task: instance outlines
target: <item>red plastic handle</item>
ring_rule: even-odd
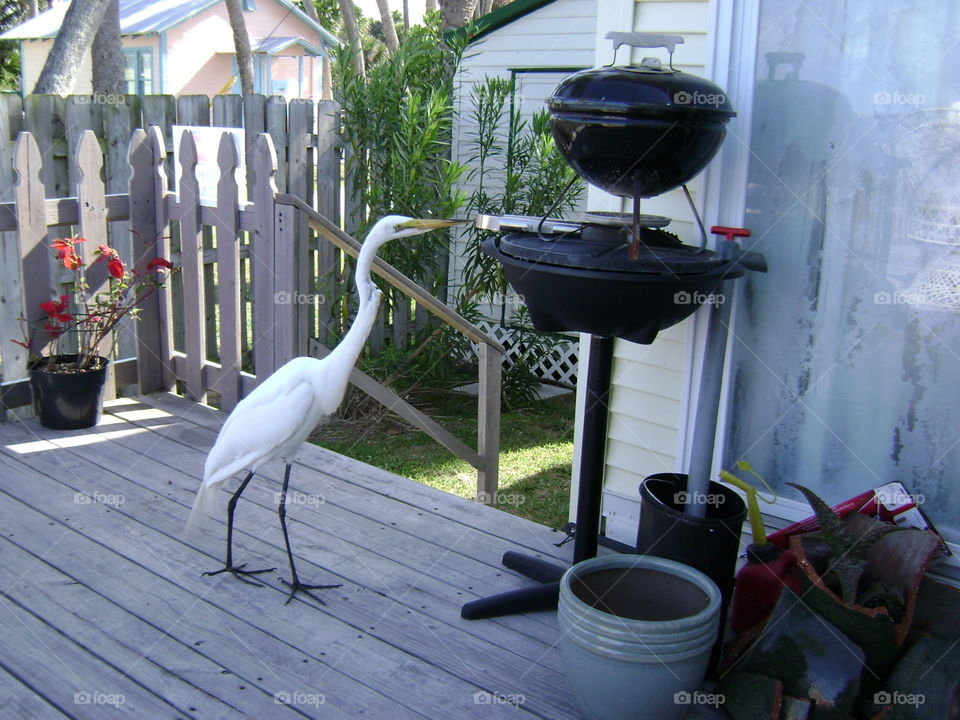
[[[711,227],[711,233],[719,235],[724,235],[727,241],[735,242],[735,238],[740,237],[748,237],[751,235],[751,231],[746,228],[739,228],[715,225]]]

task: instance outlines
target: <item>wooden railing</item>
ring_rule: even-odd
[[[5,340],[19,336],[18,317],[26,307],[28,320],[37,320],[40,303],[61,291],[64,281],[48,247],[48,228],[72,224],[92,248],[108,239],[107,223],[127,220],[141,254],[177,259],[181,271],[167,287],[144,302],[136,329],[136,358],[120,357],[113,364],[116,386],[137,384],[141,393],[179,388],[192,400],[206,402],[208,390],[218,392],[220,406],[228,412],[263,379],[296,355],[326,353],[320,339],[312,338],[313,319],[306,304],[279,300],[308,294],[317,282],[309,274],[311,253],[329,257],[326,246],[356,256],[361,245],[296,195],[278,194],[275,182],[278,161],[269,135],[260,134],[248,158],[248,201],[241,204],[235,170],[239,161],[233,141],[223,136],[217,160],[219,174],[216,207],[202,206],[196,173],[197,149],[191,133],[184,133],[178,156],[183,169],[176,194],[168,189],[165,142],[158,128],[134,131],[127,153],[131,170],[128,195],[105,194],[100,175],[102,158],[95,134],[86,130],[77,144],[78,178],[75,198],[44,199],[39,148],[30,133],[21,133],[16,142],[13,165],[18,178],[12,203],[0,203],[0,232],[17,231],[17,244],[8,243],[0,270],[0,338],[5,341],[0,350],[4,382],[0,386],[0,412],[29,404],[25,350]],[[377,259],[373,270],[397,290],[479,345],[478,449],[474,450],[380,383],[356,369],[351,379],[354,384],[478,469],[477,498],[492,503],[497,489],[502,346],[383,260]],[[318,247],[311,247],[309,229],[316,233]],[[245,345],[251,349],[252,358],[245,358]]]

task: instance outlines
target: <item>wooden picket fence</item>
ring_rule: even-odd
[[[180,270],[166,288],[144,302],[136,327],[134,352],[127,354],[122,346],[114,362],[111,388],[136,384],[142,393],[181,387],[187,397],[203,403],[209,390],[218,393],[222,409],[230,410],[263,379],[295,355],[326,353],[323,337],[318,337],[314,305],[290,299],[314,295],[325,280],[317,259],[332,256],[344,267],[337,252],[355,256],[360,245],[342,229],[338,221],[323,214],[301,196],[277,188],[277,156],[270,134],[259,133],[247,158],[248,190],[246,203],[241,204],[235,170],[239,162],[235,146],[227,134],[221,139],[217,161],[219,172],[216,207],[202,206],[196,173],[197,151],[192,133],[184,133],[178,151],[183,170],[176,194],[168,183],[166,143],[159,127],[134,130],[125,155],[131,171],[125,192],[110,192],[101,178],[105,156],[93,130],[81,132],[73,158],[77,168],[75,192],[60,198],[46,198],[43,177],[47,163],[33,134],[23,131],[16,140],[11,164],[17,177],[12,202],[0,203],[0,235],[2,239],[0,317],[0,359],[4,380],[0,388],[0,411],[29,405],[26,351],[5,339],[19,337],[18,316],[36,321],[41,302],[62,293],[64,280],[49,248],[49,240],[67,226],[86,238],[89,250],[108,240],[110,223],[127,222],[139,257],[171,258]],[[474,450],[384,386],[355,369],[351,381],[478,469],[478,497],[490,503],[497,487],[502,346],[379,258],[374,268],[394,289],[479,344],[481,394],[478,409],[478,447]],[[130,247],[119,249],[125,260],[133,257]]]
[[[103,174],[106,194],[125,194],[131,175],[126,153],[132,131],[157,126],[164,141],[166,176],[171,183],[174,175],[171,163],[174,125],[236,127],[244,130],[248,166],[259,134],[269,134],[277,155],[278,169],[274,177],[279,192],[295,195],[325,217],[355,234],[355,192],[343,187],[339,105],[333,101],[287,100],[279,96],[248,95],[134,96],[58,95],[0,95],[0,202],[12,202],[15,179],[11,160],[14,142],[21,130],[33,134],[42,158],[41,179],[46,199],[72,196],[80,170],[76,160],[79,141],[85,131],[93,130],[103,151]],[[318,280],[313,295],[325,301],[307,309],[314,336],[329,344],[340,335],[351,310],[344,302],[350,291],[349,278],[342,273],[343,253],[329,243],[312,244],[307,256]],[[428,310],[393,293],[385,299],[393,321],[388,329],[383,315],[371,333],[369,348],[374,355],[390,344],[403,348],[411,345],[415,334],[422,334],[428,322]],[[109,223],[109,239],[122,252],[130,248],[129,224],[120,220]],[[133,338],[122,334],[120,341],[126,352],[133,352]],[[205,227],[203,243],[209,252],[213,244],[211,229]],[[51,228],[52,237],[70,235],[72,227]],[[208,317],[206,331],[211,340],[215,330],[215,317]],[[245,358],[250,352],[250,334],[241,338]],[[298,232],[311,232],[301,217]],[[212,267],[205,270],[208,288],[212,280]],[[179,307],[179,295],[175,289],[174,304]]]

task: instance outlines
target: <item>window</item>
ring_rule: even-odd
[[[750,145],[745,220],[754,233],[748,244],[766,255],[771,271],[742,278],[732,335],[732,381],[725,465],[746,459],[787,498],[803,500],[786,482],[806,484],[832,503],[887,482],[900,481],[925,500],[921,507],[950,541],[960,541],[960,488],[955,478],[960,461],[960,168],[960,93],[953,70],[960,65],[960,5],[948,0],[932,0],[921,8],[896,0],[806,0],[763,0],[759,4],[751,128],[735,128],[725,144]]]
[[[152,48],[123,49],[126,63],[125,69],[126,93],[133,95],[144,95],[153,93],[152,78],[153,67],[152,58]]]

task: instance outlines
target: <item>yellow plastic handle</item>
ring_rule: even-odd
[[[743,490],[747,495],[747,501],[749,518],[753,542],[758,545],[767,545],[767,538],[759,507],[757,500],[757,492],[756,488],[725,470],[721,470],[720,475],[723,480]]]

